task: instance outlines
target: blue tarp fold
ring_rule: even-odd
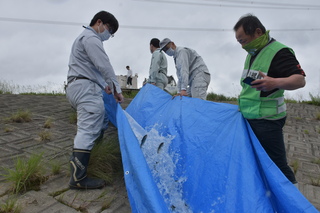
[[[185,97],[177,97],[172,100],[172,96],[152,85],[147,84],[143,87],[124,112],[119,104],[115,104],[113,97],[109,95],[104,95],[106,106],[111,122],[117,126],[119,137],[126,184],[132,212],[201,212],[205,213],[248,212],[318,212],[293,184],[292,185],[270,159],[265,152],[246,121],[238,110],[236,105],[206,101],[198,99]],[[140,147],[141,137],[144,133],[148,136],[145,144]]]

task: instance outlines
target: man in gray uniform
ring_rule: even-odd
[[[71,173],[71,178],[69,184],[70,188],[79,189],[89,189],[102,188],[105,184],[105,180],[94,179],[87,177],[87,169],[91,151],[94,145],[95,140],[99,137],[106,125],[105,120],[105,109],[103,99],[103,91],[109,94],[113,94],[116,101],[121,103],[123,100],[122,92],[114,71],[109,59],[103,47],[103,41],[109,40],[118,29],[119,25],[117,19],[111,14],[105,11],[101,11],[95,15],[91,21],[90,26],[85,29],[76,39],[73,44],[69,61],[68,82],[66,90],[67,98],[72,106],[77,110],[77,133],[74,140],[73,154],[70,159]]]
[[[187,96],[201,99],[206,100],[207,92],[208,87],[210,82],[210,74],[208,69],[201,56],[194,50],[189,48],[183,47],[178,47],[168,38],[164,38],[160,43],[160,49],[164,51],[168,56],[173,56],[175,63],[177,73],[178,81],[177,90],[178,88],[178,94],[175,96]]]
[[[152,54],[151,65],[150,64],[149,74],[149,78],[146,82],[152,84],[163,90],[167,86],[168,82],[167,73],[167,61],[166,57],[163,52],[161,52],[159,47],[160,40],[156,38],[152,38],[150,42],[150,50]]]

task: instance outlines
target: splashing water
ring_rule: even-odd
[[[148,131],[142,128],[129,114],[124,111],[127,117],[133,131],[137,138],[140,142],[141,148],[154,179],[160,192],[163,197],[166,204],[171,212],[175,212],[192,213],[192,211],[183,199],[183,183],[188,179],[185,177],[176,178],[175,176],[176,162],[172,159],[179,159],[178,154],[174,153],[170,153],[169,147],[175,136],[168,135],[166,136],[160,135],[158,130],[162,125],[156,124]],[[143,144],[141,144],[141,140],[145,140]]]

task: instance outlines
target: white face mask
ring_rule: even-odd
[[[100,32],[100,26],[98,26],[98,34],[100,37],[102,41],[104,41],[108,40],[111,36],[110,32],[106,29],[104,25],[101,26],[103,26],[105,30],[101,33]]]
[[[175,52],[171,47],[165,52],[168,56],[173,56]]]

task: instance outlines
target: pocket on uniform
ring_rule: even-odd
[[[92,132],[92,134],[98,134],[101,129],[102,129],[104,117],[104,107],[102,107],[98,104],[86,104],[86,105],[82,107],[82,108],[78,113],[78,117],[81,124],[80,124],[82,128],[86,129],[88,131]]]
[[[85,104],[87,105],[83,106],[83,109],[87,112],[91,114],[100,114],[104,112],[104,108],[100,106],[98,105],[100,104],[89,104],[91,105]]]
[[[204,88],[208,87],[210,80],[210,75],[208,75],[203,72],[204,73],[198,73],[200,74],[196,75],[192,83],[194,88]]]
[[[95,114],[99,113],[99,112],[98,108],[89,106],[86,106],[82,108],[88,113],[91,114]]]
[[[196,81],[198,82],[194,82],[194,88],[206,88],[208,85],[206,81]]]

